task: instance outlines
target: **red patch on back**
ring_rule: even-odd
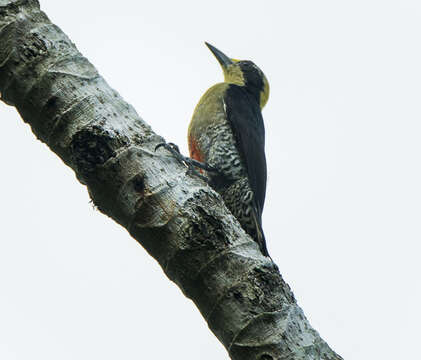
[[[198,161],[203,162],[203,155],[199,148],[196,140],[191,136],[190,135],[188,143],[189,147],[190,157]]]
[[[196,160],[200,162],[204,162],[204,158],[203,154],[200,150],[197,141],[191,136],[189,136],[188,141],[188,143],[190,155],[191,158]],[[203,172],[201,168],[200,170],[201,174]]]

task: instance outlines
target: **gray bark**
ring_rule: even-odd
[[[162,149],[154,151],[155,146],[163,141],[104,80],[92,65],[78,51],[69,38],[40,11],[38,0],[0,0],[0,88],[2,101],[15,106],[25,122],[29,123],[34,134],[74,170],[78,179],[85,184],[97,208],[126,228],[133,237],[158,261],[165,273],[197,306],[213,332],[227,349],[231,358],[240,360],[303,359],[340,359],[309,324],[288,286],[283,280],[276,265],[268,258],[262,256],[257,246],[243,231],[236,220],[225,207],[220,197],[200,179],[186,174],[186,169]]]

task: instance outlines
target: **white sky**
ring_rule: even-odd
[[[186,131],[193,109],[204,90],[223,78],[217,63],[202,41],[208,41],[232,57],[253,60],[266,73],[271,85],[271,96],[264,112],[269,179],[263,223],[270,251],[315,329],[344,359],[419,359],[419,324],[421,320],[420,252],[421,184],[421,84],[421,2],[408,0],[300,1],[153,1],[40,0],[50,19],[62,28],[103,75],[157,132],[186,150]],[[209,330],[198,311],[164,275],[157,263],[120,227],[91,207],[86,189],[77,182],[71,170],[34,137],[13,108],[0,105],[0,149],[2,160],[0,223],[0,360],[184,359],[227,359],[226,352]]]

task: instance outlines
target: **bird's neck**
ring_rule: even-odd
[[[263,80],[262,83],[257,86],[252,83],[248,82],[244,79],[243,72],[233,70],[228,73],[224,73],[225,77],[224,82],[228,84],[231,84],[243,87],[249,94],[252,98],[256,100],[262,110],[267,101],[269,88],[266,85]],[[266,90],[267,87],[267,92]]]
[[[262,102],[261,99],[261,95],[262,91],[258,88],[254,86],[248,84],[243,82],[225,82],[229,85],[234,85],[242,87],[248,94],[251,99],[255,100],[260,107],[261,108],[265,105],[261,106]]]
[[[231,68],[224,69],[224,82],[228,83],[229,84],[233,84],[241,86],[245,86],[245,81],[244,76],[240,68],[238,67],[229,67]]]

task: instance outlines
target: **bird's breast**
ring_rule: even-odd
[[[195,109],[189,128],[188,139],[190,156],[200,162],[204,162],[218,170],[218,174],[208,174],[211,179],[217,181],[223,185],[225,180],[227,184],[246,176],[246,171],[237,146],[227,115],[227,111],[224,99],[225,94],[229,84],[222,83],[216,85],[211,88],[203,95]],[[212,179],[212,177],[218,177],[218,179]],[[221,174],[224,179],[220,179]]]

